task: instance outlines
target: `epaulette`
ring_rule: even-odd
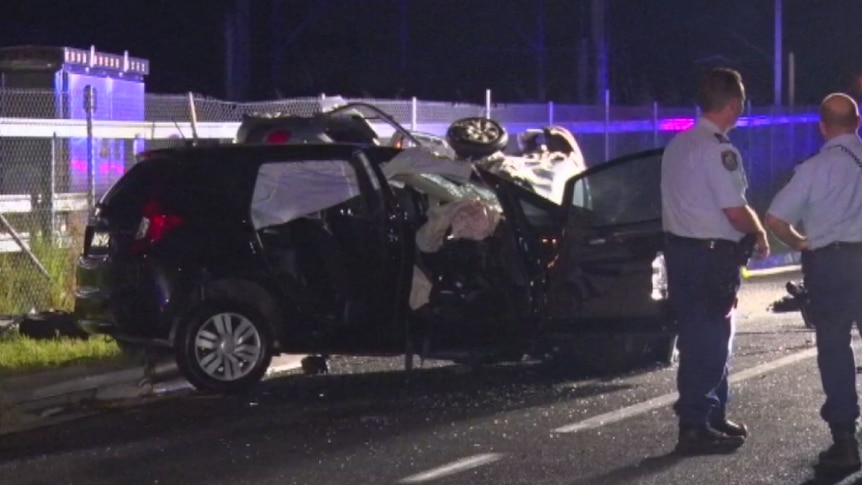
[[[720,144],[729,144],[731,143],[728,137],[725,135],[721,133],[715,133],[714,135],[717,140]]]

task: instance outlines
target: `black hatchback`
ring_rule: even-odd
[[[154,346],[172,350],[182,374],[196,387],[221,392],[245,390],[263,378],[273,354],[286,353],[362,355],[410,355],[476,361],[519,360],[526,354],[541,358],[567,358],[604,370],[622,369],[648,358],[667,359],[673,349],[674,329],[667,312],[662,245],[659,179],[661,150],[648,151],[602,164],[568,180],[561,206],[499,173],[433,156],[417,164],[404,163],[406,150],[362,144],[235,145],[163,149],[146,153],[100,200],[87,228],[83,252],[78,265],[75,313],[81,327],[89,332],[111,335],[124,346]]]

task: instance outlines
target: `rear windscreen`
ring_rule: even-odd
[[[135,222],[139,220],[143,206],[147,200],[167,188],[171,180],[174,180],[177,174],[177,164],[168,159],[153,159],[139,162],[121,177],[102,198],[99,205],[102,215],[117,222],[124,221]]]

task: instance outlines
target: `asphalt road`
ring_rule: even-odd
[[[741,449],[730,455],[681,458],[671,453],[676,439],[675,420],[670,408],[675,388],[675,368],[654,367],[616,377],[563,377],[538,364],[502,365],[476,371],[435,361],[409,377],[401,371],[402,359],[335,359],[332,375],[319,377],[288,376],[263,383],[252,395],[242,397],[188,396],[112,412],[0,438],[0,484],[374,484],[397,483],[467,484],[814,484],[840,481],[815,477],[811,467],[818,451],[830,444],[828,431],[817,415],[822,397],[814,356],[812,333],[803,327],[798,314],[769,314],[767,304],[782,295],[787,275],[745,285],[741,299],[734,365],[732,418],[748,423],[752,435]]]

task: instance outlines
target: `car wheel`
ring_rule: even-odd
[[[87,340],[90,336],[77,326],[74,315],[68,312],[52,310],[42,312],[25,314],[18,326],[19,332],[23,335],[36,340],[63,338]]]
[[[483,157],[504,149],[508,142],[508,135],[504,127],[497,121],[480,117],[470,117],[457,120],[451,124],[447,131],[447,141],[459,157]]]
[[[204,303],[190,317],[183,320],[178,328],[175,350],[178,367],[186,379],[198,389],[223,393],[237,393],[247,391],[263,378],[272,358],[272,336],[267,322],[259,311],[246,305],[228,301]]]

